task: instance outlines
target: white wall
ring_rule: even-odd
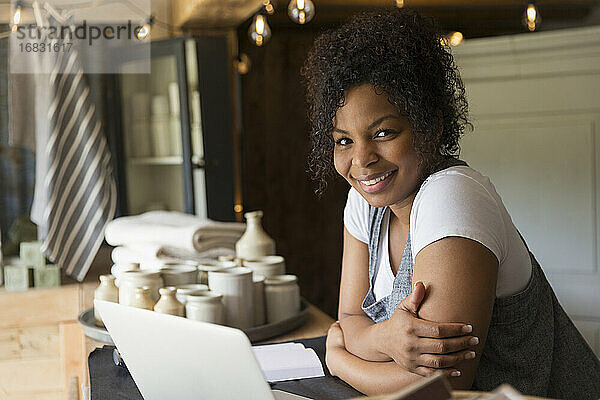
[[[600,283],[598,235],[600,224],[600,139],[598,135],[600,124],[600,27],[594,27],[469,40],[453,50],[467,90],[475,131],[462,138],[460,157],[491,178],[522,235],[544,270],[562,304],[596,353],[600,355]]]

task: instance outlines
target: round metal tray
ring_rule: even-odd
[[[309,304],[303,299],[301,299],[301,307],[299,313],[289,318],[278,322],[245,329],[243,331],[253,343],[269,339],[286,333],[298,328],[304,324],[308,316]],[[83,311],[79,316],[78,320],[81,325],[85,335],[97,341],[115,345],[105,327],[96,325],[94,315],[93,307]]]

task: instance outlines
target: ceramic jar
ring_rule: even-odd
[[[186,317],[189,319],[217,324],[224,324],[224,306],[222,301],[223,297],[221,294],[211,291],[206,291],[204,292],[199,292],[187,295],[186,298]]]
[[[164,286],[163,281],[158,271],[135,270],[122,272],[120,276],[119,293],[119,303],[125,305],[132,305],[135,295],[135,289],[141,287],[148,286],[150,291],[150,296],[155,303],[159,298],[159,289]]]
[[[300,310],[300,290],[297,281],[297,277],[293,275],[278,275],[265,279],[265,293],[267,320],[268,323],[273,323],[284,320],[297,314]]]
[[[160,288],[159,290],[160,298],[153,308],[155,312],[167,314],[184,317],[185,309],[183,304],[177,300],[176,295],[177,288],[171,286],[170,287]]]
[[[253,270],[254,273],[258,274],[263,275],[268,278],[272,276],[285,274],[285,261],[283,257],[275,255],[259,257],[248,259],[243,260],[243,265]]]
[[[112,275],[100,275],[99,280],[100,280],[100,284],[94,292],[94,299],[99,300],[103,300],[113,302],[118,302],[119,298],[119,294],[118,289],[115,285],[115,277]],[[94,315],[97,325],[103,326],[100,316],[96,309],[94,307]]]
[[[235,261],[236,259],[236,257],[232,255],[220,255],[222,256],[218,256],[217,259],[220,262],[228,262]]]
[[[186,295],[193,293],[199,292],[208,291],[209,289],[208,285],[202,284],[190,284],[186,285],[182,285],[177,287],[176,295],[176,299],[185,306],[186,302]]]
[[[161,276],[163,280],[165,286],[177,286],[189,284],[193,284],[197,283],[198,273],[197,267],[193,265],[183,264],[167,264],[162,268],[160,270]]]
[[[225,325],[241,329],[249,328],[254,326],[254,291],[252,275],[252,270],[244,267],[236,267],[218,271],[210,271],[208,274],[208,283],[209,288],[222,294],[225,313]]]
[[[236,262],[232,261],[220,261],[216,262],[204,262],[199,264],[197,268],[198,270],[198,284],[208,284],[208,273],[211,271],[218,271],[236,267],[237,266]]]
[[[135,288],[135,296],[131,304],[131,306],[138,308],[146,309],[152,311],[154,306],[155,302],[152,298],[150,292],[151,292],[151,288],[147,286]]]
[[[264,287],[265,275],[253,274],[254,300],[254,325],[257,326],[264,325],[266,322],[265,302]]]
[[[255,211],[253,212],[244,213],[247,223],[246,230],[236,244],[236,255],[238,258],[245,259],[253,258],[275,254],[275,241],[263,230],[262,221],[263,211]]]
[[[116,277],[115,282],[115,284],[118,288],[120,285],[120,281],[119,279],[121,274],[126,271],[140,270],[140,263],[129,263],[127,264],[113,264],[111,268],[111,274]]]

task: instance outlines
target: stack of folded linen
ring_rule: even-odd
[[[235,244],[247,227],[244,223],[230,222],[218,222],[178,212],[164,211],[152,211],[140,215],[116,218],[107,225],[105,232],[105,238],[108,244],[116,246],[112,253],[112,259],[115,264],[125,264],[133,262],[139,262],[143,268],[157,268],[168,262],[200,261],[210,258],[215,258],[220,255],[235,255]]]

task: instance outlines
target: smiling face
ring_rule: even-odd
[[[420,183],[419,159],[414,149],[412,128],[407,118],[403,117],[389,101],[385,93],[378,95],[370,84],[364,84],[348,90],[345,94],[345,104],[337,110],[334,120],[334,128],[332,135],[335,143],[334,152],[334,162],[336,170],[343,177],[373,206],[400,206],[411,203]]]

